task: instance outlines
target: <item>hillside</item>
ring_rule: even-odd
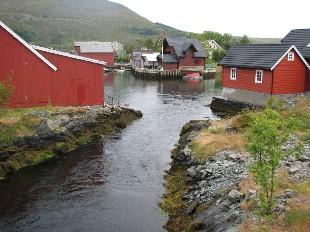
[[[181,31],[158,23],[154,23],[140,16],[123,5],[105,0],[25,0],[0,0],[0,19],[28,41],[42,46],[65,47],[71,47],[74,40],[90,40],[127,42],[145,38],[158,38],[164,30],[168,36],[186,36],[186,32]]]

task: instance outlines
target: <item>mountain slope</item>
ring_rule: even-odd
[[[85,40],[116,41],[124,42],[133,41],[144,38],[158,38],[164,30],[168,36],[186,36],[186,32],[181,31],[161,24],[155,24],[135,13],[123,5],[105,0],[10,0],[0,0],[0,19],[28,41],[44,46],[65,47],[71,47],[74,40]]]

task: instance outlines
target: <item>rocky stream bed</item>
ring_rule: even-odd
[[[171,155],[172,159],[171,168],[167,175],[176,175],[173,170],[177,167],[182,167],[185,180],[186,190],[181,197],[185,208],[181,214],[191,218],[190,223],[187,228],[191,231],[209,231],[213,232],[228,231],[240,231],[241,224],[249,217],[254,221],[261,220],[256,215],[245,212],[242,207],[243,203],[248,201],[257,197],[256,189],[249,189],[245,192],[241,191],[240,186],[241,182],[249,176],[249,166],[251,163],[251,157],[245,152],[240,153],[230,150],[222,150],[211,156],[206,162],[200,163],[192,157],[191,143],[198,135],[200,131],[210,126],[210,121],[197,120],[188,122],[183,128],[181,132],[179,141]],[[310,174],[310,146],[305,144],[302,154],[297,158],[291,156],[286,158],[281,162],[280,169],[287,171],[288,177],[298,183],[309,180]],[[292,189],[286,189],[284,193],[276,196],[277,203],[274,209],[278,214],[283,214],[287,208],[286,204],[289,199],[297,195]],[[288,150],[297,145],[297,140],[294,136],[283,146],[283,150]],[[177,217],[171,216],[167,224],[174,224],[173,220],[177,221]],[[176,231],[172,226],[168,227],[168,231]]]

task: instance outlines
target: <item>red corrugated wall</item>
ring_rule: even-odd
[[[55,73],[52,69],[27,48],[0,26],[0,81],[5,81],[9,78],[12,78],[13,93],[9,101],[9,107],[24,107],[45,106],[50,102],[51,88],[50,76]]]
[[[65,106],[69,105],[73,106],[82,105],[96,105],[103,104],[104,98],[104,90],[103,69],[103,65],[83,61],[45,52],[39,51],[42,55],[59,68],[52,76],[51,82],[52,84],[52,90],[51,97],[53,106]]]
[[[81,53],[78,55],[82,56],[98,60],[107,62],[107,66],[109,67],[113,67],[114,65],[115,58],[114,53]]]
[[[305,92],[307,88],[306,71],[307,68],[301,59],[295,51],[293,50],[294,54],[295,53],[294,57],[294,61],[288,61],[288,60],[287,56],[284,57],[279,64],[275,67],[274,72],[273,94],[288,94],[301,93]]]
[[[242,68],[237,68],[237,79],[235,80],[230,80],[230,67],[227,67],[223,66],[222,75],[222,81],[223,87],[225,87],[239,89],[258,92],[271,94],[272,72],[268,70],[264,70],[263,77],[263,83],[255,83],[255,79],[256,69]]]
[[[166,63],[164,62],[162,66],[164,69],[165,70],[174,70],[178,69],[178,63]]]

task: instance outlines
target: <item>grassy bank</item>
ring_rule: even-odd
[[[133,110],[124,108],[121,109],[109,114],[98,114],[95,125],[90,127],[88,126],[77,132],[68,132],[61,141],[52,138],[42,143],[42,146],[36,146],[35,141],[32,141],[27,144],[27,140],[20,146],[15,145],[19,138],[32,137],[30,136],[38,137],[36,134],[36,129],[43,119],[39,116],[32,116],[34,111],[39,112],[35,114],[37,115],[49,113],[48,118],[56,117],[59,114],[67,114],[73,116],[76,114],[83,114],[83,108],[76,108],[72,107],[62,108],[47,108],[23,109],[1,111],[0,120],[0,145],[2,148],[0,151],[0,179],[4,178],[11,173],[15,172],[25,167],[36,165],[54,158],[55,156],[74,151],[80,147],[91,143],[101,138],[102,135],[110,134],[124,128],[136,119],[142,116],[141,114]],[[38,139],[37,143],[41,143],[43,141]]]

